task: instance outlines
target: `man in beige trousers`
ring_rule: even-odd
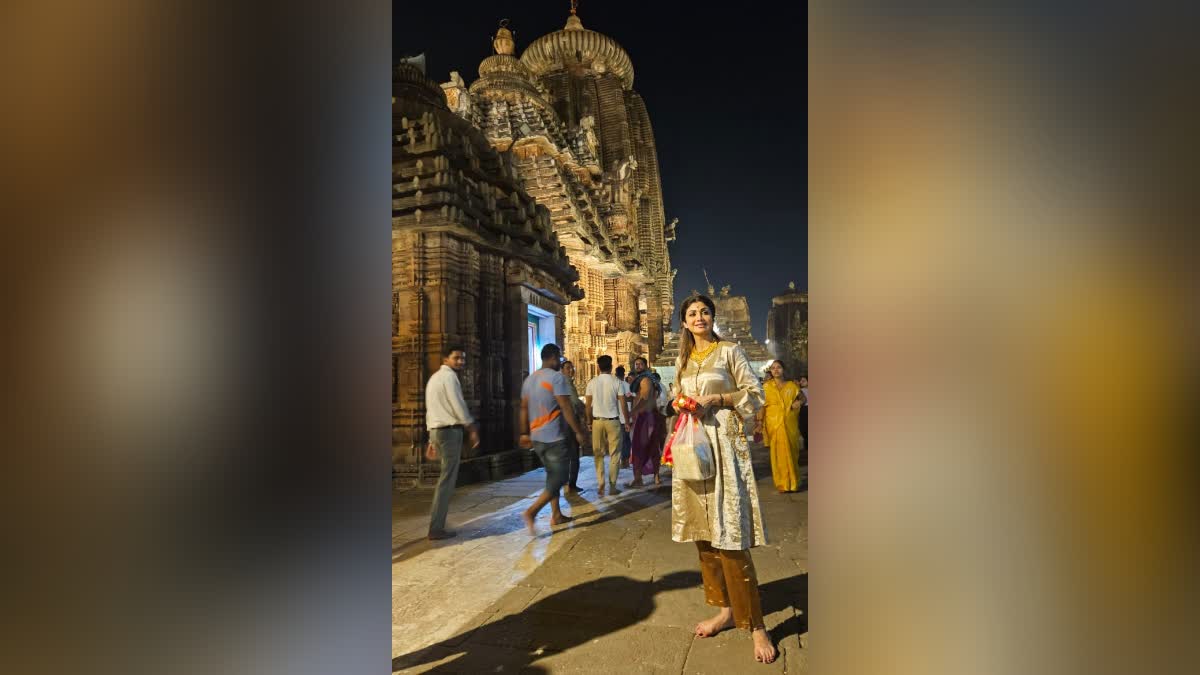
[[[592,442],[599,496],[605,496],[604,456],[608,456],[608,494],[618,494],[617,481],[620,460],[621,418],[628,419],[628,403],[621,394],[621,383],[612,373],[612,356],[602,355],[596,360],[601,374],[588,383],[585,394],[587,425],[592,435]]]

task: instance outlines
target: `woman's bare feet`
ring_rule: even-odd
[[[695,634],[700,637],[710,637],[714,636],[723,630],[735,627],[731,608],[721,608],[715,616],[696,625]]]
[[[770,639],[765,629],[760,628],[752,631],[752,637],[754,645],[755,660],[762,663],[771,663],[777,658],[777,651]]]

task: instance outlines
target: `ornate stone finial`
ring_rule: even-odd
[[[571,0],[571,6],[570,15],[565,26],[564,30],[583,30],[583,25],[577,15],[577,7],[578,3],[577,0]]]
[[[502,19],[499,24],[499,28],[493,40],[493,48],[497,54],[510,55],[514,55],[515,42],[513,38],[513,32],[507,28],[509,19]]]
[[[715,294],[714,288],[711,282],[708,277],[706,269],[702,268],[706,281],[709,298]]]

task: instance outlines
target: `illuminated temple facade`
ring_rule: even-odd
[[[493,54],[480,62],[478,79],[468,84],[456,71],[441,85],[427,79],[420,59],[397,64],[393,78],[393,437],[395,464],[418,463],[424,436],[424,382],[439,365],[442,345],[459,342],[467,348],[468,364],[461,377],[467,403],[480,422],[484,440],[477,454],[513,448],[521,381],[539,362],[540,345],[554,340],[577,365],[579,389],[597,373],[596,356],[610,354],[616,364],[629,364],[638,355],[653,361],[662,351],[673,312],[673,279],[668,243],[674,240],[676,222],[665,218],[655,139],[644,100],[634,89],[632,59],[614,39],[585,28],[573,9],[563,29],[535,39],[518,57],[512,31],[502,24],[493,38]]]

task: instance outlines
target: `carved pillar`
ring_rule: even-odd
[[[393,360],[395,389],[393,393],[393,462],[408,463],[416,462],[426,441],[424,398],[424,385],[429,373],[426,365],[428,348],[426,339],[428,322],[427,299],[424,286],[428,263],[424,242],[425,234],[418,232],[402,232],[393,236],[393,284],[396,307],[395,330],[393,337]]]
[[[481,434],[481,447],[486,453],[507,449],[509,438],[506,393],[506,385],[503,374],[507,357],[504,319],[509,313],[505,297],[504,261],[499,255],[487,253],[480,256],[480,299],[478,306],[477,320],[480,330],[481,351],[477,360],[479,379],[479,419]]]
[[[662,352],[663,346],[663,325],[664,319],[661,305],[654,296],[647,299],[645,321],[646,321],[648,350],[650,361],[654,362]],[[653,287],[649,291],[654,292]]]

